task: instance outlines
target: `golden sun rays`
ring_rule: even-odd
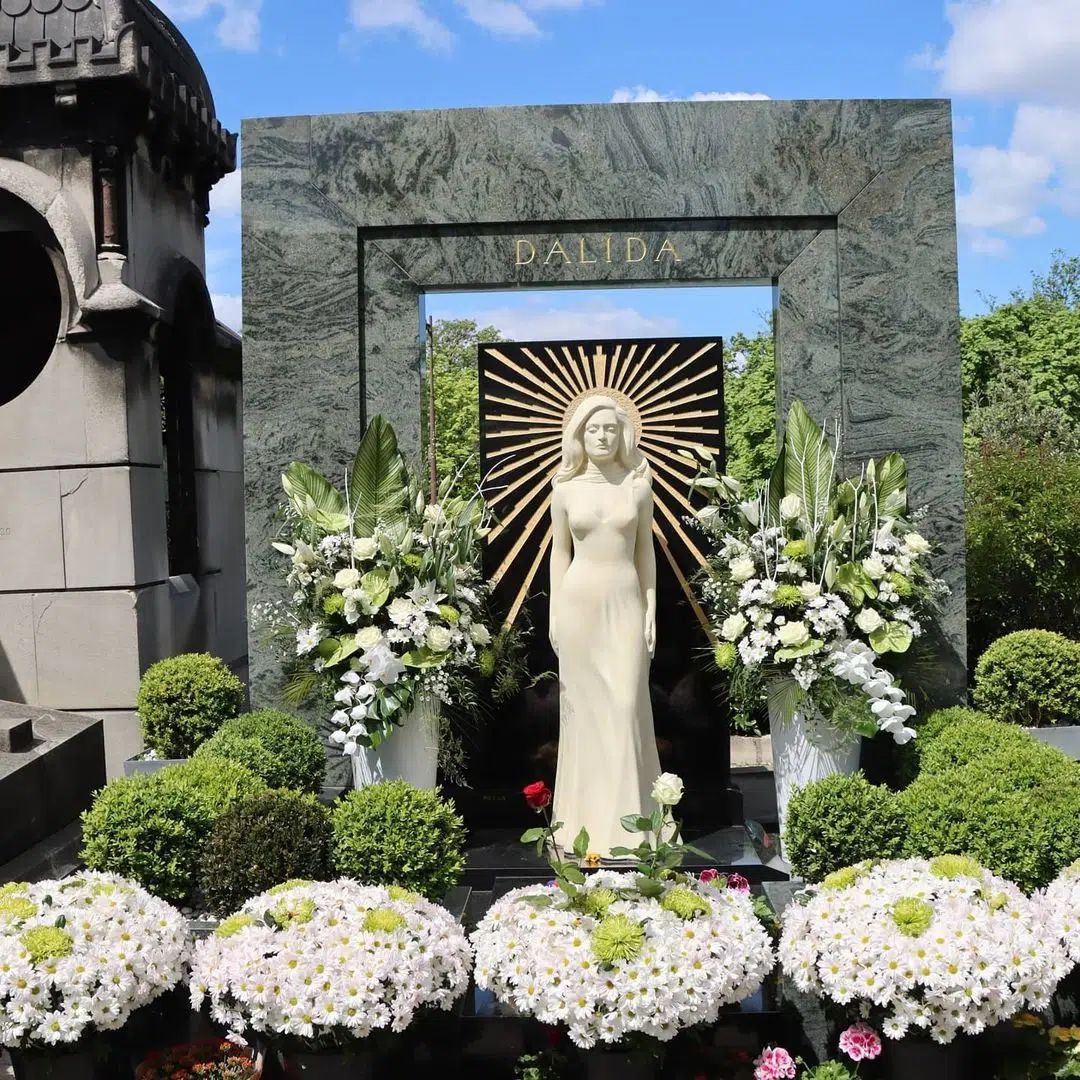
[[[655,505],[654,530],[659,556],[667,562],[699,621],[708,630],[708,622],[687,581],[706,558],[683,520],[699,505],[688,489],[697,467],[684,453],[699,450],[723,459],[723,386],[722,341],[716,338],[538,343],[501,342],[479,346],[481,457],[485,492],[498,523],[488,538],[489,574],[509,610],[508,623],[516,620],[539,574],[541,581],[551,537],[550,519],[551,479],[560,464],[562,425],[585,396],[602,393],[616,400],[631,418],[641,449],[652,468]]]

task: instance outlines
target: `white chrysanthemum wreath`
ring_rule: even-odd
[[[1036,901],[1044,913],[1044,922],[1060,942],[1066,953],[1070,967],[1080,964],[1080,859],[1066,869],[1044,890],[1036,896]]]
[[[121,1028],[135,1010],[151,1002],[181,981],[192,944],[181,913],[135,884],[111,873],[88,872],[71,879],[0,885],[0,1044],[11,1049],[74,1043],[89,1032]]]
[[[804,905],[792,904],[784,914],[779,960],[797,988],[843,1005],[856,1005],[864,1018],[878,1022],[886,1036],[900,1039],[913,1028],[925,1029],[936,1042],[948,1043],[959,1033],[976,1034],[1026,1008],[1044,1009],[1067,966],[1062,948],[1047,941],[1038,906],[1011,883],[990,873],[969,857],[946,855],[930,860],[909,859],[849,867],[829,875]]]
[[[191,972],[191,1004],[196,1010],[209,998],[212,1016],[235,1031],[289,1037],[315,1048],[347,1045],[380,1029],[405,1030],[421,1007],[430,1006],[447,1010],[467,989],[472,954],[462,929],[447,910],[399,887],[364,886],[344,879],[328,883],[287,882],[255,897],[219,926],[215,934],[197,944]]]

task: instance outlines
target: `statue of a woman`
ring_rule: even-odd
[[[555,476],[552,504],[553,542],[550,564],[551,642],[560,662],[560,733],[553,813],[565,825],[557,840],[566,849],[582,825],[590,832],[590,849],[606,857],[613,846],[635,846],[642,838],[623,831],[619,819],[628,812],[652,812],[651,785],[660,772],[649,692],[649,664],[655,648],[656,570],[652,533],[653,503],[649,465],[638,449],[631,417],[611,398],[599,393],[585,397],[564,426],[561,467]]]

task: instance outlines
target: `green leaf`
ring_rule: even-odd
[[[664,887],[661,882],[643,875],[638,875],[635,879],[635,883],[639,893],[643,896],[649,898],[656,898],[664,894]]]
[[[568,880],[569,875],[563,876],[561,875],[556,878],[557,885],[568,897],[576,897],[580,891]],[[579,874],[582,883],[584,880],[584,876]]]
[[[545,831],[543,827],[535,827],[527,830],[523,833],[520,839],[520,843],[533,843],[540,839],[544,836]]]
[[[379,567],[369,571],[362,576],[360,583],[360,588],[371,607],[377,611],[387,602],[391,589],[390,574],[386,569]]]
[[[791,678],[770,680],[767,691],[768,695],[768,708],[771,716],[776,714],[785,722],[790,722],[799,706],[805,697],[805,693],[796,681]]]
[[[784,495],[798,495],[802,502],[804,516],[812,525],[823,519],[831,503],[835,460],[833,451],[827,436],[811,417],[801,402],[796,400],[790,408],[784,434],[783,458]]]
[[[567,865],[562,868],[562,874],[567,880],[576,884],[581,884],[585,882],[585,876],[580,869],[572,865]]]
[[[325,667],[333,667],[347,659],[357,652],[359,648],[354,635],[337,641],[337,646],[331,654],[325,658]]]
[[[785,492],[784,487],[785,465],[785,452],[782,446],[768,478],[766,489],[766,503],[769,522],[761,522],[761,526],[768,524],[777,524],[781,521],[780,512],[780,504]]]
[[[835,587],[850,596],[855,605],[862,605],[867,598],[874,599],[877,595],[877,589],[873,581],[860,563],[849,562],[840,566],[836,572]]]
[[[910,645],[912,640],[911,630],[904,624],[897,622],[888,622],[878,628],[869,635],[870,644],[876,653],[894,652],[901,653],[906,652]]]
[[[572,849],[575,855],[579,858],[583,858],[588,854],[589,848],[589,835],[585,827],[582,827],[573,842]]]
[[[651,819],[637,814],[629,814],[624,816],[620,820],[621,824],[625,831],[632,833],[650,832],[653,828]]]
[[[682,846],[686,852],[697,855],[707,860],[713,860],[715,856],[689,843],[684,843]]]
[[[300,516],[326,532],[333,533],[345,531],[348,527],[349,521],[344,498],[328,480],[309,466],[300,462],[292,462],[282,475],[282,485],[290,501]]]
[[[425,645],[406,652],[401,658],[402,662],[408,667],[422,670],[437,667],[444,663],[448,654],[444,652],[436,652]]]
[[[637,856],[640,849],[634,849],[621,845],[610,848],[610,852],[611,856],[616,858],[630,856]]]
[[[776,659],[783,661],[793,660],[810,654],[815,652],[823,645],[823,641],[819,639],[812,639],[802,645],[779,649],[775,654]]]
[[[892,452],[881,461],[877,474],[877,494],[880,506],[888,504],[891,516],[901,516],[907,512],[907,485],[908,477],[906,464],[900,453]]]
[[[380,522],[393,524],[406,514],[408,495],[408,473],[392,426],[380,415],[372,418],[356,452],[350,472],[349,497],[353,513],[354,528],[359,536],[371,536]]]
[[[519,898],[530,906],[541,909],[546,908],[551,906],[553,902],[552,897],[539,894],[534,894]]]

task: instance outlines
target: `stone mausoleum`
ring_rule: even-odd
[[[140,675],[154,660],[180,652],[209,650],[246,675],[240,339],[215,320],[205,280],[204,241],[210,187],[235,167],[236,137],[221,127],[202,67],[174,25],[148,0],[3,0],[0,4],[0,377],[0,698],[49,710],[71,710],[102,722],[109,774],[142,747],[134,707]],[[18,764],[15,755],[0,754],[0,779]]]

